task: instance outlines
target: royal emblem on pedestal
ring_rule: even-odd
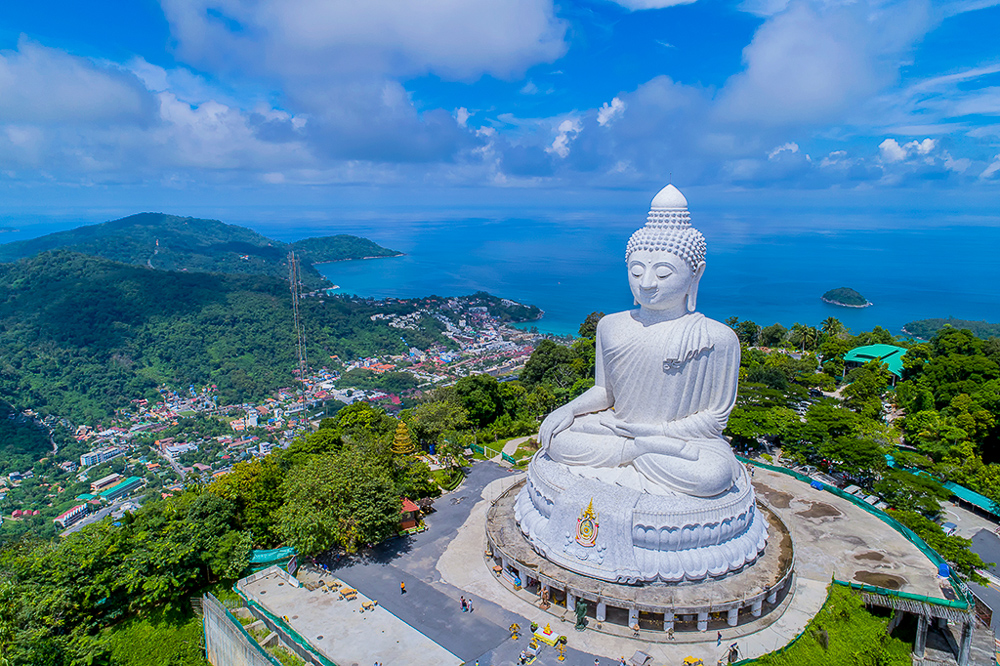
[[[584,547],[593,547],[596,543],[599,525],[597,515],[594,511],[592,498],[587,508],[582,511],[577,523],[577,527],[575,540],[580,545]]]

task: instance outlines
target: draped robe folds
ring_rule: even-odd
[[[548,449],[549,458],[568,465],[574,473],[656,494],[680,493],[708,497],[728,490],[737,476],[739,465],[722,433],[736,398],[740,350],[738,340],[730,328],[696,313],[661,322],[643,325],[632,311],[605,316],[597,328],[597,352],[604,367],[597,372],[598,384],[602,381],[613,406],[601,411],[577,416],[571,426],[553,437]],[[623,437],[605,424],[613,419],[624,425],[657,426],[653,436]]]

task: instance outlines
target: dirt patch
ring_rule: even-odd
[[[899,590],[907,581],[901,577],[890,574],[865,571],[857,571],[854,575],[854,579],[867,584],[893,590]]]
[[[855,559],[862,561],[882,562],[886,559],[885,555],[881,553],[873,551],[869,551],[853,555]]]
[[[815,502],[809,501],[810,507],[802,511],[796,512],[796,515],[805,518],[816,518],[839,517],[843,515],[838,509],[828,504],[820,502]]]
[[[765,498],[765,499],[772,507],[784,509],[789,507],[790,501],[794,498],[791,494],[773,489],[762,483],[754,484],[756,491]]]

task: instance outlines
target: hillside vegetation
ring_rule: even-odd
[[[946,327],[969,330],[976,336],[983,339],[1000,336],[1000,323],[991,323],[984,321],[975,321],[950,318],[935,318],[919,320],[907,323],[901,329],[906,333],[925,340],[933,338],[938,332]]]
[[[386,249],[367,239],[346,235],[306,239],[290,244],[270,239],[250,229],[213,220],[153,213],[142,213],[117,220],[51,234],[37,238],[0,245],[0,262],[12,262],[48,251],[61,249],[129,264],[164,270],[261,275],[284,278],[288,275],[287,254],[290,249],[301,253],[302,282],[309,288],[318,288],[329,284],[313,267],[311,263],[399,255],[395,251]]]
[[[333,236],[310,238],[303,239],[290,244],[289,249],[294,250],[303,260],[313,264],[347,260],[398,256],[402,253],[387,249],[368,239],[350,235],[343,234]]]
[[[58,250],[0,267],[0,399],[79,422],[93,423],[130,404],[132,399],[159,397],[155,390],[161,384],[176,386],[217,384],[220,401],[231,404],[264,397],[278,388],[292,384],[295,357],[290,294],[287,281],[266,276],[213,274],[154,270]],[[441,335],[441,325],[426,316],[418,328],[406,331],[406,340],[384,320],[372,321],[374,313],[406,315],[443,299],[437,297],[387,302],[337,296],[302,298],[301,311],[312,365],[329,364],[331,355],[346,359],[407,352],[407,344],[426,349],[436,343],[451,349],[455,343]],[[505,318],[538,317],[538,308],[510,305],[487,293],[463,297]]]

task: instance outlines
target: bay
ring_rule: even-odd
[[[856,333],[881,324],[896,334],[907,321],[939,316],[1000,322],[1000,265],[995,254],[1000,245],[1000,229],[989,227],[926,227],[879,229],[770,228],[720,221],[696,222],[708,240],[708,267],[700,289],[698,309],[719,321],[734,316],[766,325],[773,323],[819,325],[826,317],[835,316]],[[406,253],[403,257],[326,264],[317,267],[345,293],[383,298],[465,294],[480,290],[541,307],[546,315],[535,324],[542,331],[560,334],[575,333],[581,321],[592,311],[614,312],[632,307],[624,263],[624,243],[642,220],[554,219],[467,219],[439,221],[355,222],[347,230]],[[829,289],[843,286],[856,289],[875,305],[860,310],[823,303],[819,297]]]

